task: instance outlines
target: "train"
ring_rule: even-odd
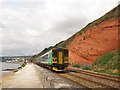
[[[69,53],[68,49],[64,48],[54,48],[52,49],[48,52],[37,58],[36,59],[36,63],[35,61],[36,64],[49,69],[55,71],[66,71],[67,66],[68,68],[69,62]]]

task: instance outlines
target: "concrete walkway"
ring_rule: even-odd
[[[34,70],[33,64],[27,64],[24,68],[15,73],[15,75],[14,75],[6,82],[4,83],[3,81],[3,88],[42,88],[42,86],[39,78],[36,73],[35,68]]]

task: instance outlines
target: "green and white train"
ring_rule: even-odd
[[[58,71],[66,71],[64,70],[68,67],[69,59],[68,61],[69,57],[68,49],[62,48],[53,48],[53,49],[41,56],[37,58],[36,59],[36,64],[49,69],[51,70]]]

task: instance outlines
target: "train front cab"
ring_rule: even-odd
[[[53,49],[52,52],[53,53],[52,56],[52,70],[57,71],[65,71],[65,70],[68,65],[68,50],[67,49],[63,49],[59,48],[61,49]]]

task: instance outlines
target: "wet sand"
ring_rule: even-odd
[[[1,75],[0,80],[1,80],[0,84],[0,88],[2,88],[2,84],[5,83],[7,83],[10,79],[11,77],[15,75],[15,72],[11,71],[7,73]]]
[[[0,88],[1,90],[2,86],[3,80],[4,82],[9,80],[9,78],[15,74],[14,72],[10,72],[6,74],[1,74],[0,77]]]

